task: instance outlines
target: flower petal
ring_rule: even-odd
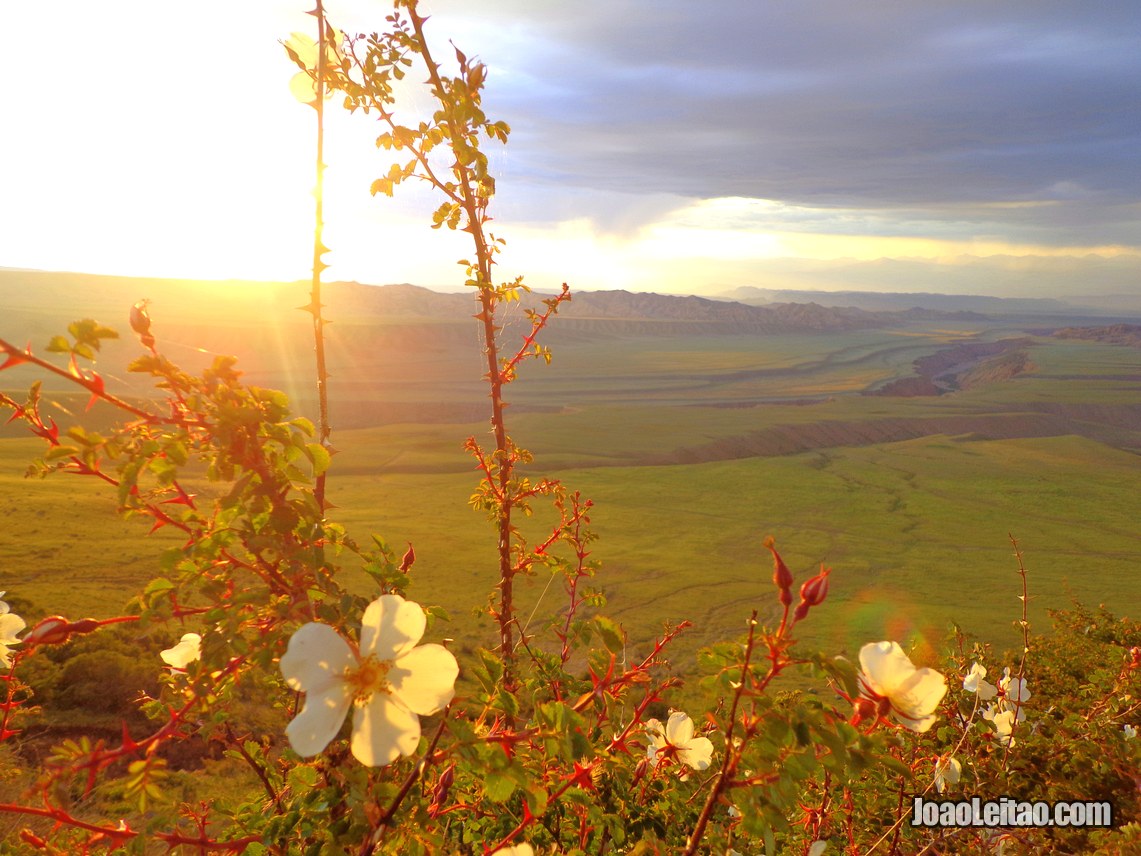
[[[414,648],[423,636],[426,625],[426,617],[419,604],[405,600],[398,595],[383,595],[368,605],[363,616],[360,640],[360,652],[362,659],[372,654],[383,660],[395,660]]]
[[[504,848],[498,849],[493,852],[492,856],[534,856],[534,851],[531,845],[527,843],[522,843]]]
[[[688,715],[680,711],[674,711],[670,715],[665,728],[666,740],[675,747],[684,748],[694,735],[694,723]]]
[[[418,717],[392,696],[378,692],[365,704],[355,710],[351,746],[352,754],[362,763],[368,766],[381,766],[389,764],[401,755],[411,755],[417,748],[421,731]]]
[[[937,718],[934,713],[947,690],[944,676],[929,668],[915,670],[914,675],[894,690],[890,697],[894,715],[900,723],[911,730],[922,733],[927,731],[933,725]]]
[[[316,64],[318,52],[316,43],[308,34],[294,31],[284,44],[296,54],[299,61],[309,68],[313,68]]]
[[[289,86],[290,92],[296,100],[304,104],[314,104],[317,100],[316,82],[307,72],[299,72],[291,77]]]
[[[963,681],[963,688],[969,692],[977,692],[981,683],[986,676],[987,672],[986,668],[975,662],[972,666],[969,672]]]
[[[22,631],[26,626],[26,622],[19,616],[13,613],[8,612],[0,614],[0,644],[15,644],[21,640],[16,639],[16,634]]]
[[[429,715],[438,711],[448,704],[454,696],[454,686],[458,673],[458,664],[454,655],[442,646],[434,643],[417,647],[399,657],[388,672],[387,679],[395,696],[414,713],[421,715]]]
[[[689,740],[684,747],[679,750],[678,757],[681,762],[699,771],[705,770],[710,766],[713,750],[712,742],[708,738],[698,737]]]
[[[311,621],[299,628],[290,639],[287,649],[280,662],[281,671],[289,686],[293,689],[309,693],[324,693],[333,683],[344,684],[340,679],[348,669],[355,667],[357,660],[347,642],[331,626]]]
[[[859,661],[870,688],[881,696],[890,697],[898,686],[911,677],[915,671],[914,665],[896,642],[883,641],[876,643],[869,643],[860,648]]]
[[[926,715],[931,713],[937,708],[947,691],[946,681],[942,674],[927,667],[914,670],[912,675],[895,689],[892,695],[893,704],[912,713]]]
[[[201,658],[201,646],[202,638],[199,634],[191,632],[183,635],[177,644],[160,652],[160,656],[163,661],[173,668],[183,670],[192,662]]]
[[[329,682],[323,689],[307,693],[303,709],[286,727],[285,732],[293,749],[303,757],[310,757],[319,753],[335,738],[343,723],[352,700],[352,689],[345,681],[335,680]]]

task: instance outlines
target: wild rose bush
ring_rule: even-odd
[[[476,298],[490,393],[492,445],[466,440],[481,477],[471,504],[488,515],[499,578],[487,610],[498,642],[460,660],[443,642],[446,614],[414,601],[412,548],[399,559],[379,537],[362,546],[330,517],[323,484],[332,462],[324,397],[318,424],[291,415],[284,395],[244,384],[232,359],[221,358],[196,377],[168,360],[143,302],[130,315],[142,351],[130,369],[154,379],[157,399],[142,407],[114,396],[87,363],[114,330],[83,319],[47,344],[64,366],[0,339],[6,367],[23,363],[75,384],[123,417],[119,428],[100,434],[44,418],[38,384],[21,401],[0,395],[0,402],[47,444],[36,473],[75,473],[105,482],[124,515],[186,536],[122,616],[101,621],[16,611],[0,600],[0,753],[3,757],[0,812],[3,853],[155,852],[277,854],[921,853],[1125,852],[1141,845],[1137,726],[1141,718],[1141,627],[1080,608],[1058,614],[1050,641],[1030,634],[1021,557],[1024,648],[1015,659],[958,638],[941,666],[915,664],[895,640],[868,640],[853,661],[797,646],[797,629],[828,611],[828,567],[798,581],[769,539],[772,562],[769,608],[744,617],[746,633],[702,651],[696,677],[707,706],[674,710],[680,682],[666,667],[670,644],[687,626],[672,627],[631,662],[622,628],[604,616],[605,601],[595,589],[590,502],[553,479],[534,481],[520,469],[532,459],[507,431],[504,393],[527,358],[551,359],[538,338],[570,295],[568,289],[527,314],[532,328],[515,348],[501,338],[501,307],[527,289],[520,278],[498,285],[493,275],[503,241],[486,230],[494,187],[480,139],[505,141],[510,129],[481,111],[485,66],[454,49],[456,73],[448,75],[432,55],[415,1],[400,0],[382,33],[350,38],[332,29],[316,7],[317,39],[295,34],[285,48],[301,69],[291,88],[322,117],[328,92],[384,125],[377,144],[405,157],[372,187],[388,196],[406,179],[425,180],[443,195],[432,224],[469,233],[474,254],[461,262]],[[63,707],[67,658],[98,655],[101,640],[133,640],[154,682],[117,739],[68,738],[31,769],[22,728],[40,702],[49,719]],[[927,830],[909,823],[913,796],[1112,801],[1111,829],[1026,828]],[[517,617],[513,583],[542,569],[561,576],[566,603],[546,627],[526,630]],[[230,789],[215,781],[186,790],[177,748],[221,746],[228,764],[247,773]],[[437,107],[430,120],[399,124],[393,84],[407,75],[425,80]],[[323,252],[319,200],[312,299],[319,390],[325,390],[320,284]],[[516,520],[544,509],[551,523],[543,540],[527,541]],[[368,597],[347,592],[340,581],[345,568],[363,568],[375,587]],[[790,691],[781,682],[793,670],[813,676],[819,692]],[[199,497],[186,488],[191,473],[213,484]]]

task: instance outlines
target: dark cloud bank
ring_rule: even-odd
[[[861,2],[842,0],[696,3],[673,0],[582,0],[572,3],[510,1],[491,5],[503,26],[487,27],[489,48],[481,51],[495,75],[487,106],[516,126],[509,162],[512,181],[567,188],[582,213],[590,214],[590,192],[673,195],[691,198],[745,196],[816,208],[884,211],[932,223],[932,235],[1059,245],[1136,244],[1141,210],[1141,19],[1134,1],[1084,4],[1038,0],[1007,2]],[[473,3],[438,0],[441,16],[485,16]],[[519,201],[517,213],[538,220],[552,215],[548,210]]]

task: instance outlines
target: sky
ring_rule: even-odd
[[[843,0],[422,0],[437,57],[447,57],[449,39],[490,68],[484,109],[513,128],[508,145],[487,144],[498,188],[493,230],[508,241],[499,269],[505,280],[523,274],[532,286],[715,294],[742,286],[1058,296],[1065,294],[1141,294],[1141,23],[1135,1]],[[165,277],[297,280],[309,277],[313,217],[313,112],[290,96],[293,68],[280,43],[293,30],[313,31],[305,0],[175,3],[164,0],[0,3],[0,103],[6,107],[0,150],[0,266]],[[328,279],[459,287],[464,277],[455,260],[471,254],[461,237],[429,229],[429,214],[438,202],[424,189],[398,190],[396,200],[369,196],[369,186],[391,163],[373,142],[381,129],[372,117],[350,116],[333,102],[328,123],[326,193]],[[381,29],[391,6],[380,0],[326,0],[332,22],[350,33]],[[407,93],[410,119],[430,108],[424,91]]]

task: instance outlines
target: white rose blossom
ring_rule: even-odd
[[[691,718],[682,711],[672,711],[665,726],[657,719],[646,720],[647,735],[649,739],[648,758],[651,765],[655,767],[664,756],[675,755],[680,762],[700,771],[707,769],[710,765],[713,749],[711,741],[704,737],[694,737],[694,724]]]
[[[456,658],[440,644],[417,645],[425,630],[426,618],[420,606],[397,595],[383,595],[369,604],[363,615],[359,646],[350,644],[330,626],[315,621],[304,625],[293,634],[279,665],[289,687],[306,693],[305,705],[285,729],[292,748],[304,758],[320,753],[337,735],[350,707],[354,706],[351,753],[366,766],[382,766],[415,751],[421,735],[418,717],[436,713],[452,701],[458,669]]]
[[[1013,736],[1013,731],[1016,723],[1014,710],[1008,710],[1001,712],[994,711],[993,706],[987,709],[983,714],[984,719],[991,721],[995,729],[998,741],[1005,746],[1013,747],[1016,741]],[[1018,723],[1024,719],[1024,715],[1019,710]]]
[[[860,650],[859,659],[863,673],[860,677],[861,695],[877,704],[877,712],[881,717],[890,712],[901,725],[916,732],[926,732],[934,723],[937,717],[934,713],[947,690],[945,679],[938,671],[925,667],[918,670],[896,642],[882,642],[865,644]]]
[[[955,785],[960,781],[961,773],[961,763],[952,756],[948,755],[937,758],[934,781],[938,792],[942,795],[947,785]]]
[[[1124,734],[1126,739],[1135,739],[1137,736],[1137,728],[1130,724],[1125,724],[1123,727]]]
[[[998,741],[1009,748],[1015,745],[1013,734],[1015,727],[1026,719],[1024,704],[1031,696],[1024,679],[1012,677],[1008,666],[1004,671],[1004,677],[1000,679],[994,700],[982,713],[982,718],[993,723]]]
[[[963,686],[966,691],[978,694],[978,698],[983,701],[988,701],[996,696],[998,691],[996,687],[984,680],[987,674],[987,669],[975,662],[963,682]]]
[[[522,843],[493,851],[492,856],[534,856],[534,851],[531,845],[526,843]]]
[[[187,666],[201,657],[201,646],[202,638],[199,634],[191,632],[183,635],[177,644],[160,652],[161,659],[174,671],[185,671]]]
[[[21,617],[10,612],[10,606],[0,599],[0,667],[7,669],[12,666],[12,653],[9,647],[21,643],[16,635],[26,628],[26,623]],[[1,599],[7,592],[0,592]]]
[[[1007,666],[1004,670],[1004,677],[1000,679],[998,687],[1000,694],[1005,698],[1008,705],[1012,707],[1016,705],[1020,706],[1025,702],[1030,699],[1031,695],[1024,679],[1011,677],[1011,669]]]

